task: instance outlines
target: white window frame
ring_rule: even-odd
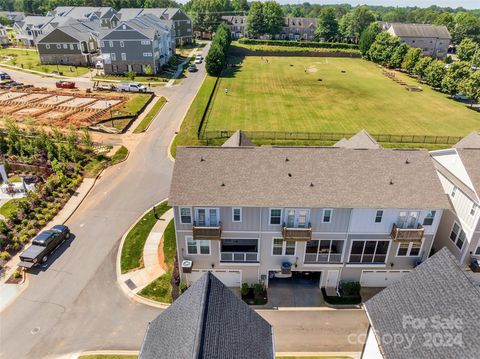
[[[451,197],[454,198],[456,194],[457,190],[457,188],[458,187],[454,186],[451,192]]]
[[[68,49],[68,44],[63,44],[63,49]]]
[[[279,208],[270,208],[269,211],[269,225],[282,225],[283,211],[283,209]],[[273,224],[271,223],[272,215],[272,210],[280,210],[280,214],[279,219],[280,219],[280,223],[276,224],[275,223]]]
[[[422,226],[429,226],[433,225],[437,211],[435,210],[429,210],[427,214],[423,219],[422,224]],[[431,218],[432,222],[431,224],[425,224],[425,221]],[[429,214],[433,214],[433,216],[431,217],[429,217]]]
[[[61,49],[62,48],[61,44],[56,44],[57,49]]]
[[[120,47],[123,48],[124,48],[124,41],[120,41]]]
[[[105,43],[106,42],[102,41],[101,40],[100,45],[103,49],[105,47]]]
[[[219,226],[221,222],[220,211],[221,210],[217,207],[195,207],[194,210],[194,219],[198,226],[199,219],[198,221],[198,211],[203,209],[205,212],[205,216],[206,222],[208,217],[208,222],[210,222],[210,210],[214,210],[216,211],[217,221],[217,226]],[[213,226],[209,223],[208,225],[204,225],[207,226]]]
[[[466,233],[458,222],[454,221],[454,222],[449,233],[449,238],[455,245],[457,249],[461,251],[466,241]],[[455,225],[457,225],[459,229],[458,233],[456,235],[455,239],[452,239],[451,236]],[[458,239],[459,239],[462,233],[462,231],[464,235],[464,239],[462,244],[461,247],[458,247],[457,242],[458,244]]]
[[[126,61],[126,53],[121,53],[121,59],[122,61]]]
[[[152,57],[153,56],[152,53],[143,53],[143,57]]]
[[[141,45],[150,45],[150,40],[141,40]]]
[[[111,47],[112,49],[113,45],[113,41],[110,40],[109,43],[109,47]]]
[[[272,238],[272,256],[276,257],[279,256],[295,256],[296,254],[296,245],[297,245],[296,241],[287,241],[280,237],[274,237],[276,238]],[[281,254],[276,254],[274,253],[275,245],[275,240],[281,240],[282,242],[282,249]],[[293,242],[294,244],[294,248],[293,246],[294,252],[293,254],[286,254],[287,242]]]
[[[50,44],[46,44],[45,47],[46,49],[50,49]]]
[[[473,203],[471,208],[470,213],[471,216],[475,216],[476,211],[478,207],[475,203]]]
[[[236,207],[232,208],[232,222],[237,223],[243,222],[242,221],[242,208],[240,207]],[[235,210],[239,210],[239,215],[240,219],[239,220],[235,220]]]
[[[332,254],[340,254],[338,253],[333,253],[331,252],[333,241],[343,242],[342,243],[341,259],[340,262],[343,262],[344,255],[346,247],[346,240],[342,239],[319,239],[315,238],[310,240],[314,241],[312,240],[318,241],[316,256],[316,262],[319,263],[318,261],[318,257],[320,254],[319,250],[320,250],[321,241],[330,241],[328,256],[326,263],[330,263],[330,258]],[[306,249],[307,251],[307,245],[308,241],[305,242],[304,253],[304,263],[305,261],[305,257],[307,254]],[[308,253],[311,254],[313,253]]]
[[[211,241],[209,240],[193,240],[193,236],[185,236],[186,251],[188,255],[200,255],[204,256],[211,255]],[[209,253],[201,253],[200,248],[200,242],[208,242]],[[189,251],[189,247],[188,243],[189,239],[192,241],[194,241],[196,245],[196,249],[197,253],[190,253]]]
[[[193,212],[191,207],[179,207],[179,214],[180,224],[192,224],[193,222]],[[190,212],[190,222],[183,222],[182,215],[182,209],[188,209]]]
[[[70,50],[74,50],[74,44],[70,44]]]
[[[420,245],[418,255],[411,255],[411,251],[414,245],[419,243],[417,242],[400,242],[397,248],[396,257],[420,257],[421,255],[423,245],[423,241]],[[408,244],[408,246],[407,251],[405,255],[399,255],[400,247],[403,244]]]
[[[111,53],[111,61],[116,61],[116,53]]]
[[[365,265],[374,264],[382,264],[386,263],[386,262],[389,257],[389,253],[391,249],[392,243],[393,242],[385,239],[359,239],[357,240],[355,239],[351,241],[350,247],[348,253],[348,263],[351,264],[357,264],[361,265],[361,264]],[[375,258],[377,247],[378,249],[378,242],[383,241],[381,242],[386,242],[388,243],[388,247],[384,262],[362,262],[363,258],[366,245],[366,242],[370,242],[368,241],[375,242],[376,242],[375,251],[373,255]],[[352,262],[351,259],[353,244],[355,242],[362,242],[364,243],[360,261],[358,262]]]
[[[329,208],[325,208],[324,210],[323,208],[322,215],[322,223],[330,223],[332,222],[333,214],[333,209]],[[329,221],[325,221],[325,213],[326,211],[330,211],[330,214]]]
[[[380,209],[376,210],[375,216],[374,223],[381,223],[383,219],[384,210]],[[377,218],[380,218],[379,222],[378,220],[377,222]],[[381,212],[380,216],[379,213],[379,212]]]

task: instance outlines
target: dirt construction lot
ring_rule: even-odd
[[[13,119],[19,123],[31,123],[51,127],[64,127],[70,125],[76,128],[84,127],[95,124],[109,118],[114,114],[116,109],[128,100],[126,96],[115,94],[94,94],[76,91],[61,90],[55,91],[33,88],[21,90],[0,90],[0,104],[2,115]]]

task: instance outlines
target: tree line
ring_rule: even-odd
[[[428,56],[423,56],[421,50],[417,48],[411,48],[397,37],[391,35],[387,32],[381,32],[376,24],[372,24],[361,35],[359,46],[360,50],[365,58],[389,68],[401,69],[411,75],[417,77],[420,81],[429,85],[435,89],[447,93],[451,96],[462,93],[472,100],[478,102],[480,101],[480,71],[472,71],[476,67],[480,67],[480,48],[471,38],[464,39],[457,47],[457,55],[460,61],[454,62],[448,56],[444,62]]]
[[[227,61],[228,52],[230,45],[231,41],[230,32],[226,24],[222,23],[218,27],[212,41],[211,46],[205,60],[206,62],[206,69],[209,75],[214,76],[219,76],[226,65]]]

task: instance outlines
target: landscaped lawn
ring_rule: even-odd
[[[13,213],[17,212],[18,208],[18,203],[22,200],[20,199],[11,199],[2,206],[0,208],[0,215],[2,215],[6,218],[7,218]]]
[[[114,110],[114,116],[134,116],[142,109],[152,96],[151,94],[140,93],[142,94],[124,94],[129,97],[128,101],[123,104],[120,108]]]
[[[172,288],[171,283],[174,264],[176,253],[176,242],[174,222],[172,220],[167,226],[164,232],[163,243],[164,260],[168,267],[168,271],[157,279],[141,290],[139,294],[149,299],[164,303],[172,303]]]
[[[364,128],[372,134],[387,134],[463,136],[480,128],[480,114],[469,109],[463,104],[454,101],[424,85],[422,92],[409,92],[405,88],[383,75],[381,70],[377,65],[361,59],[339,58],[287,57],[268,57],[268,62],[260,56],[246,56],[238,67],[228,69],[220,80],[207,122],[207,130],[277,131],[355,133]],[[415,79],[399,74],[409,84],[417,84]],[[201,109],[196,109],[195,116],[201,116]],[[210,87],[209,78],[203,87]],[[228,95],[223,91],[228,88]]]
[[[139,133],[143,132],[148,128],[155,117],[167,101],[164,97],[159,98],[157,101],[149,112],[140,123],[134,131],[134,133]]]
[[[141,267],[143,265],[142,261],[143,249],[147,238],[153,227],[157,221],[155,217],[152,209],[143,216],[128,233],[123,244],[121,256],[121,270],[122,274],[134,269]],[[155,207],[158,219],[170,208],[166,201]]]
[[[125,160],[128,155],[129,151],[128,150],[125,146],[121,146],[110,159],[110,165],[114,165],[119,163]]]
[[[22,67],[26,70],[33,70],[42,72],[49,74],[57,71],[62,72],[66,76],[81,76],[88,73],[89,69],[86,67],[77,67],[65,65],[44,65],[40,64],[39,54],[35,51],[19,49],[12,49],[6,48],[4,49],[0,49],[0,62],[3,62],[9,65]],[[9,61],[4,61],[4,56],[12,57]]]

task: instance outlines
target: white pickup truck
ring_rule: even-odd
[[[145,92],[147,91],[147,87],[139,83],[133,82],[129,83],[121,83],[118,87],[118,91],[123,92]]]

